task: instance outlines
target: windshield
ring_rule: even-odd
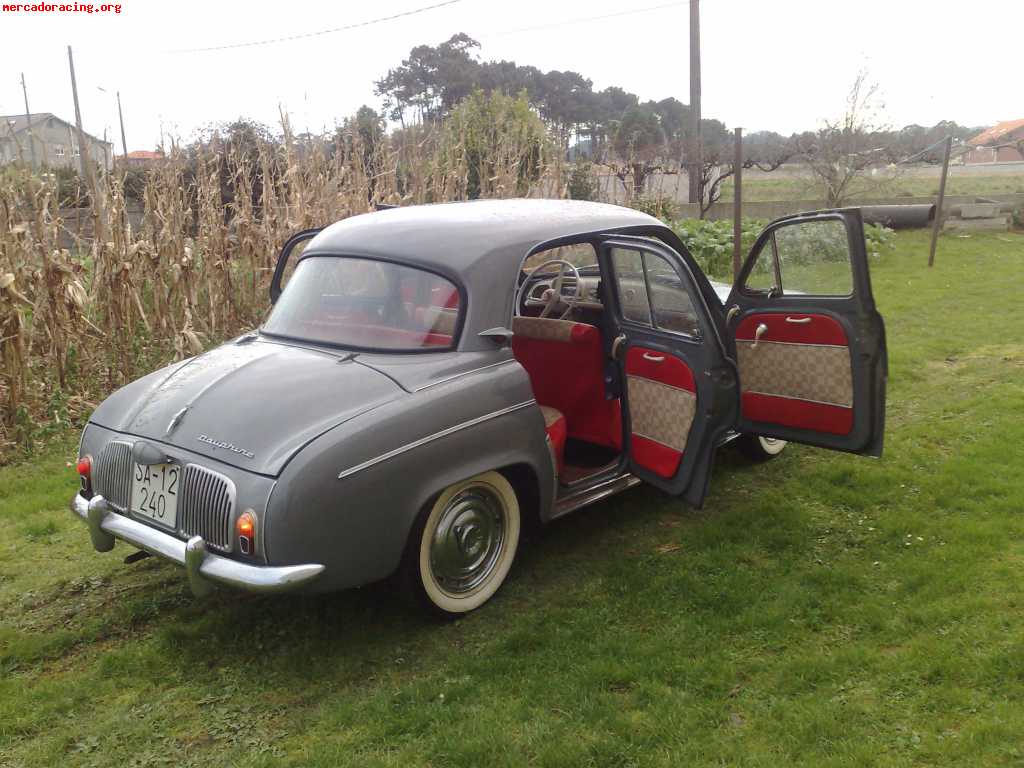
[[[455,347],[460,298],[457,288],[443,277],[420,269],[364,258],[329,256],[311,256],[301,260],[262,329],[265,333],[368,350],[413,351],[449,349]]]

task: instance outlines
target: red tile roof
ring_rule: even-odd
[[[163,158],[163,153],[156,151],[151,151],[140,150],[129,152],[127,156],[130,159],[158,160]]]
[[[1006,121],[999,122],[993,127],[987,129],[967,142],[970,146],[984,146],[996,143],[1004,138],[1020,129],[1024,128],[1024,118],[1016,120]]]

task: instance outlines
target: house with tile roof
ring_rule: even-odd
[[[1024,118],[1020,119],[1000,122],[967,141],[967,145],[972,148],[963,156],[965,164],[1016,162],[1024,161]]]

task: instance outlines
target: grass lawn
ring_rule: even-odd
[[[809,199],[824,199],[824,191],[809,177],[770,175],[764,177],[744,178],[743,185],[744,201],[751,202]],[[995,195],[1024,193],[1024,171],[1015,174],[1005,173],[986,176],[973,173],[965,173],[953,166],[947,182],[946,195]],[[867,198],[913,196],[934,196],[938,194],[939,176],[930,177],[902,175],[895,178],[866,178],[857,183],[855,198]],[[729,203],[733,196],[732,179],[723,182],[721,200]]]
[[[891,376],[885,458],[876,461],[791,445],[777,461],[756,467],[724,451],[705,510],[697,513],[652,489],[638,488],[563,520],[524,547],[510,582],[487,608],[457,623],[439,624],[412,614],[383,586],[321,598],[262,598],[222,592],[205,601],[192,600],[180,570],[153,558],[124,566],[125,545],[104,556],[91,550],[86,529],[64,510],[75,487],[71,442],[29,464],[0,469],[0,766],[189,765],[391,766],[998,765],[1024,765],[1024,332],[1017,324],[1024,281],[1024,236],[943,237],[934,270],[926,267],[928,234],[898,235],[897,248],[872,266],[877,299],[888,325]]]

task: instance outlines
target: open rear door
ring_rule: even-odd
[[[728,332],[733,343],[740,381],[740,411],[737,427],[740,431],[859,454],[882,455],[887,367],[884,325],[873,300],[861,214],[858,208],[797,215],[775,221],[760,235],[732,290],[726,305]]]

